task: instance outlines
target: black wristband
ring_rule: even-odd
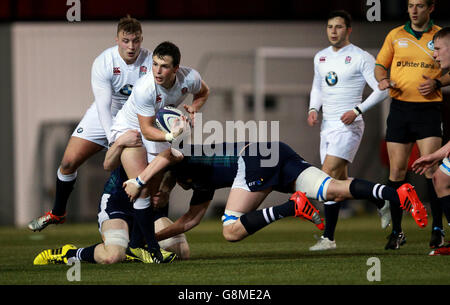
[[[436,90],[440,89],[442,86],[441,80],[440,82],[438,79],[434,79],[434,80],[436,84]]]
[[[356,110],[361,116],[362,112],[358,106],[355,106],[354,109],[356,109]]]

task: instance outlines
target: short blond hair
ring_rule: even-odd
[[[118,34],[122,31],[133,34],[138,33],[142,33],[142,28],[140,23],[137,19],[133,18],[129,15],[127,15],[127,16],[120,19],[118,25],[117,30],[117,34]]]

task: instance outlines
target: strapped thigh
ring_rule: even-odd
[[[227,226],[232,224],[238,220],[244,213],[232,211],[233,210],[228,210],[226,209],[223,216],[222,217],[223,226]]]
[[[128,232],[126,230],[120,229],[110,229],[103,232],[104,242],[105,246],[112,245],[117,245],[125,248],[128,246],[129,240]]]
[[[327,191],[329,184],[331,181],[331,177],[327,174],[321,170],[315,167],[311,166],[303,171],[298,177],[295,182],[296,191],[300,191],[306,194],[307,198],[315,199],[322,202],[326,200],[327,196]]]

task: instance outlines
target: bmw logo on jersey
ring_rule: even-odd
[[[337,84],[338,80],[337,74],[335,72],[331,71],[329,72],[328,72],[325,78],[326,81],[329,86],[333,86]]]
[[[129,84],[127,84],[125,85],[121,88],[119,92],[123,95],[130,96],[132,92],[133,85]]]

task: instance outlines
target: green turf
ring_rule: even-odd
[[[196,285],[253,284],[257,285],[346,284],[370,285],[383,284],[450,284],[450,264],[448,256],[434,257],[428,256],[428,244],[431,228],[419,229],[409,215],[405,215],[403,227],[407,237],[407,242],[399,251],[385,251],[384,247],[389,231],[380,230],[379,217],[373,216],[340,220],[336,234],[338,249],[321,253],[307,251],[315,241],[313,234],[321,234],[312,224],[294,218],[281,220],[240,242],[232,243],[225,241],[221,234],[222,224],[218,221],[205,221],[186,235],[191,249],[191,260],[162,265],[130,263],[105,266],[85,263],[81,264],[81,282],[68,282],[66,274],[70,267],[65,265],[32,266],[32,260],[43,249],[58,247],[66,243],[72,243],[79,247],[90,245],[99,241],[100,236],[96,224],[67,224],[50,227],[40,233],[33,233],[24,229],[0,228],[0,284],[127,284]],[[378,257],[381,263],[381,282],[369,282],[366,275],[369,268],[366,261],[371,257]]]

